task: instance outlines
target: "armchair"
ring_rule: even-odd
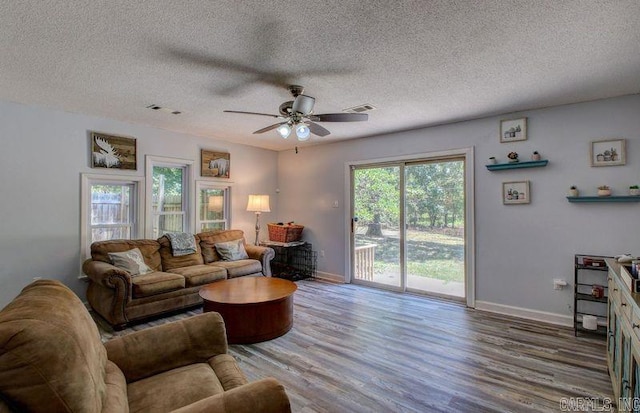
[[[164,325],[153,327],[114,339],[103,345],[97,327],[80,299],[59,281],[39,280],[26,287],[0,314],[0,412],[19,411],[46,412],[172,412],[290,412],[290,404],[284,389],[273,377],[248,383],[233,357],[228,354],[224,323],[218,313],[207,313]]]

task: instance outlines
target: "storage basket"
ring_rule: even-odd
[[[303,225],[291,224],[282,224],[268,223],[269,240],[271,241],[287,243],[289,242],[300,241],[304,227]]]

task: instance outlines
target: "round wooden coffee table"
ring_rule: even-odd
[[[293,324],[293,294],[297,288],[294,282],[282,279],[269,277],[241,277],[215,282],[201,288],[199,295],[204,299],[203,308],[204,312],[214,311],[220,313],[225,322],[228,344],[241,344],[254,343],[268,340],[281,336],[290,330]]]

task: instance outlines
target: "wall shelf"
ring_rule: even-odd
[[[640,202],[640,196],[606,196],[602,197],[598,196],[580,196],[576,197],[570,196],[566,196],[567,200],[572,203],[587,202],[593,203],[596,202],[611,202],[615,203],[626,202]]]
[[[490,164],[485,167],[490,171],[495,171],[511,169],[531,168],[536,167],[543,167],[548,164],[548,160],[541,160],[537,161],[524,161],[518,162],[508,163]]]

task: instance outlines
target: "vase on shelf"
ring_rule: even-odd
[[[578,197],[579,195],[579,190],[576,188],[570,188],[568,192],[568,196],[573,197]]]
[[[533,161],[537,161],[541,160],[541,155],[536,151],[535,150],[531,156],[531,160]]]
[[[630,187],[629,191],[629,195],[632,196],[639,196],[640,194],[640,188],[635,187]]]
[[[611,190],[607,188],[602,188],[604,189],[598,189],[597,195],[600,197],[606,197],[611,195]]]

